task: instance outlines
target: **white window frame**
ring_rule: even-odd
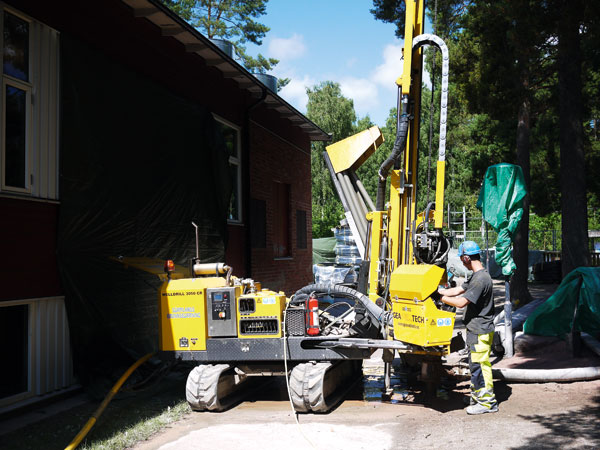
[[[2,105],[0,148],[1,155],[0,170],[1,185],[0,186],[1,191],[25,194],[31,194],[32,188],[31,178],[33,173],[32,168],[32,92],[33,88],[32,77],[32,20],[17,11],[0,4],[0,50],[4,47],[3,37],[4,15],[7,12],[22,20],[27,22],[29,26],[28,61],[28,81],[19,80],[9,75],[5,75],[3,71],[3,58],[0,62],[0,76],[2,79],[2,92],[0,92],[0,101]],[[7,85],[26,91],[26,114],[25,159],[25,187],[22,188],[6,185],[6,119],[6,103],[5,94]]]
[[[242,174],[241,151],[241,127],[240,127],[225,119],[215,114],[213,114],[214,119],[218,122],[236,131],[236,155],[230,155],[228,161],[229,165],[237,166],[237,208],[239,217],[231,220],[228,216],[227,222],[231,224],[236,224],[240,225],[243,223],[242,219],[243,215],[242,206]]]

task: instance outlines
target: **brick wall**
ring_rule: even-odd
[[[251,198],[266,201],[266,248],[252,248],[252,278],[262,283],[263,287],[277,291],[282,290],[289,296],[299,288],[312,283],[311,183],[310,146],[308,140],[298,144],[293,144],[281,138],[258,125],[252,123],[250,134],[251,146],[250,162]],[[276,201],[273,188],[274,181],[290,184],[290,203],[289,213],[291,253],[290,258],[274,258],[273,243]],[[306,211],[307,248],[299,249],[297,245],[297,210]]]

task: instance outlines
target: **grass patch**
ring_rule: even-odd
[[[118,393],[78,448],[88,450],[122,449],[133,446],[137,442],[143,441],[170,424],[181,419],[191,411],[185,399],[185,382],[189,368],[182,366],[157,383],[141,391]],[[55,415],[16,431],[0,436],[0,446],[3,450],[40,449],[64,449],[76,435],[99,405],[101,401],[95,401]]]
[[[147,439],[159,431],[166,426],[180,419],[190,412],[189,406],[185,400],[178,402],[174,407],[167,406],[167,409],[162,411],[158,416],[143,418],[136,423],[123,430],[119,430],[111,436],[105,439],[90,442],[78,447],[84,450],[103,450],[122,449],[133,446],[136,443]]]

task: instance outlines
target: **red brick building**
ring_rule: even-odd
[[[0,241],[4,257],[0,262],[0,333],[4,342],[13,342],[3,361],[6,368],[0,381],[0,409],[48,395],[74,384],[72,360],[80,382],[93,378],[95,363],[105,360],[125,362],[155,345],[156,279],[118,263],[121,257],[170,258],[182,264],[195,253],[193,220],[200,228],[200,256],[206,261],[226,261],[239,277],[252,277],[267,287],[289,293],[311,281],[310,141],[327,139],[327,135],[220,49],[155,0],[106,0],[96,5],[74,0],[9,0],[0,5],[3,46],[1,130]]]

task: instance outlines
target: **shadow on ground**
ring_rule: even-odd
[[[188,369],[182,367],[156,383],[136,392],[121,392],[113,399],[79,448],[91,447],[140,422],[160,415],[169,408],[173,408],[185,400],[184,393],[185,385]],[[65,448],[85,424],[99,405],[100,401],[91,402],[60,413],[48,418],[12,432],[0,436],[0,446],[1,450],[41,449],[48,450]]]
[[[525,421],[535,423],[544,427],[546,431],[536,436],[530,437],[518,447],[512,447],[513,450],[534,448],[539,449],[550,449],[567,448],[571,449],[598,448],[600,441],[600,429],[598,425],[600,418],[600,397],[597,392],[591,392],[590,396],[595,395],[592,405],[573,411],[566,411],[562,413],[545,416],[541,415],[518,415]],[[565,399],[566,407],[569,399]]]

